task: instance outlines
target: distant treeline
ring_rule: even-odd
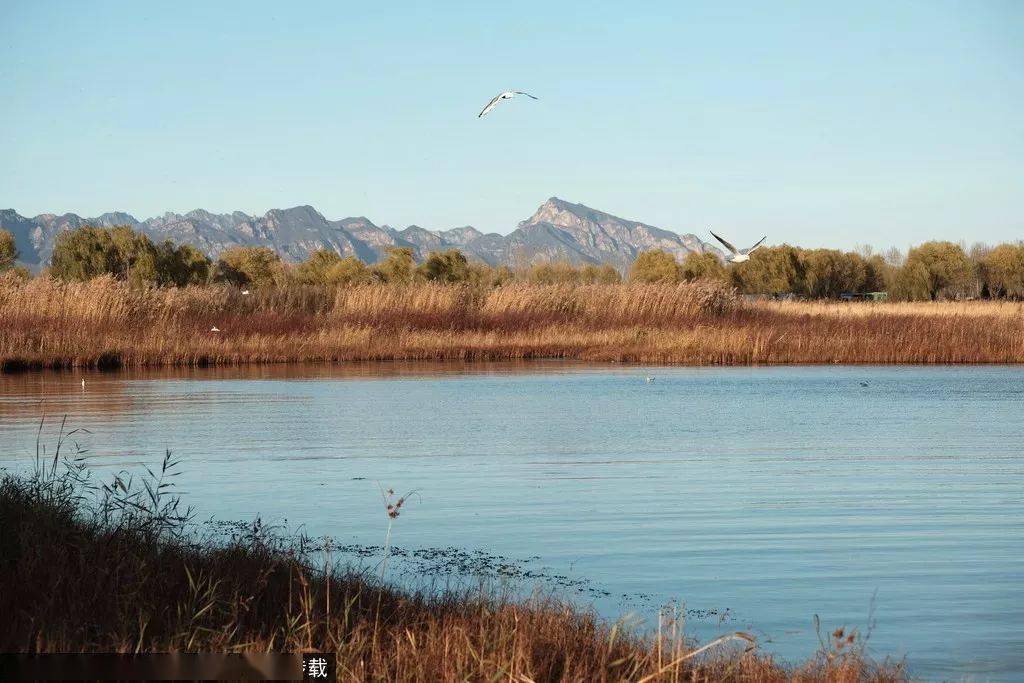
[[[234,247],[212,260],[194,246],[167,241],[158,244],[127,226],[108,228],[87,226],[58,235],[48,270],[43,274],[57,279],[82,281],[105,274],[137,285],[181,286],[224,283],[253,288],[278,287],[293,284],[319,285],[408,284],[415,282],[466,283],[494,286],[513,281],[543,284],[608,284],[622,281],[623,275],[610,265],[574,266],[568,263],[547,263],[519,269],[473,262],[457,249],[430,253],[422,263],[417,263],[410,248],[391,248],[380,263],[369,265],[353,256],[344,257],[321,248],[300,264],[288,264],[268,247]],[[972,247],[969,251],[954,242],[932,241],[913,247],[905,256],[896,249],[879,255],[866,248],[854,253],[830,249],[805,249],[788,245],[760,248],[743,264],[725,264],[713,253],[691,253],[681,262],[664,250],[641,252],[627,274],[629,280],[650,283],[674,283],[698,280],[719,281],[745,294],[786,295],[817,299],[837,298],[844,294],[886,292],[895,300],[924,300],[990,298],[1024,299],[1024,243]],[[0,270],[12,269],[17,256],[13,235],[0,229]]]
[[[704,278],[722,281],[744,294],[789,295],[812,299],[837,298],[844,294],[887,292],[890,299],[902,301],[957,300],[980,298],[1001,299],[1024,299],[1024,244],[976,245],[968,251],[958,244],[946,241],[929,241],[912,248],[906,255],[894,249],[882,256],[865,247],[857,253],[830,249],[808,249],[787,245],[760,248],[752,254],[749,261],[740,264],[726,265],[713,254],[690,254],[681,264],[665,252],[647,252],[640,255],[632,267],[632,277],[648,280],[661,278],[687,280]]]

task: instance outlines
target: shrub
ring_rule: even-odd
[[[313,252],[308,259],[295,267],[293,273],[296,280],[303,284],[315,284],[322,285],[328,282],[328,272],[342,260],[341,256],[331,250],[322,248]]]
[[[393,247],[388,249],[386,258],[373,268],[374,275],[383,282],[394,284],[408,284],[412,282],[415,272],[415,261],[412,249],[407,247]]]
[[[587,264],[580,271],[580,282],[583,284],[616,284],[622,281],[621,275],[611,264],[604,264],[599,266]]]
[[[463,253],[457,249],[452,249],[442,252],[431,252],[424,263],[420,267],[419,271],[426,280],[444,283],[460,283],[469,281],[471,277],[471,270],[467,259]]]
[[[65,280],[85,280],[105,274],[136,284],[158,281],[157,260],[157,250],[149,238],[127,226],[108,228],[84,226],[78,229],[61,233],[56,241],[51,261],[51,276]]]
[[[682,280],[682,268],[673,255],[661,249],[641,252],[633,264],[630,273],[630,279],[637,282],[652,283],[676,283]]]
[[[547,285],[560,284],[612,284],[621,282],[621,276],[615,268],[609,264],[598,265],[588,264],[578,268],[569,262],[559,261],[537,264],[533,266],[522,275],[523,279],[533,284]]]
[[[703,279],[730,282],[731,278],[722,260],[713,253],[708,252],[702,253],[694,252],[687,255],[682,264],[682,278],[687,281],[691,281]]]
[[[284,267],[277,253],[266,247],[234,247],[222,253],[216,267],[214,280],[240,286],[251,286],[261,288],[283,283],[285,272]]]
[[[370,269],[354,255],[337,260],[327,271],[325,275],[326,284],[347,285],[353,285],[368,284],[373,282],[374,276]]]
[[[156,248],[156,262],[157,280],[159,284],[164,285],[183,287],[189,285],[201,285],[208,282],[211,272],[211,261],[206,255],[192,245],[184,244],[177,246],[171,241],[167,240]]]

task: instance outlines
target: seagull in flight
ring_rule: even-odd
[[[517,95],[525,95],[535,100],[539,99],[531,94],[521,91],[504,91],[493,98],[483,109],[478,115],[479,118],[490,112],[500,101],[511,99]]]
[[[711,235],[718,241],[727,248],[730,253],[726,256],[726,260],[732,263],[741,263],[749,260],[749,255],[758,248],[763,243],[767,236],[765,236],[751,247],[746,249],[738,250],[730,243],[721,237],[712,232]]]

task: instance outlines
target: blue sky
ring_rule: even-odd
[[[704,232],[709,226],[741,243],[761,237],[810,246],[905,245],[931,238],[990,242],[1024,239],[1024,2],[704,2],[594,3],[237,3],[39,2],[0,0],[0,93],[0,205],[30,216],[45,211],[94,215],[117,208],[143,218],[168,210],[263,211],[310,203],[331,219],[357,214],[400,227],[413,223],[436,230],[462,225],[506,233],[551,195],[682,232]],[[479,121],[475,115],[492,96],[504,88],[527,89],[541,100],[514,99]]]

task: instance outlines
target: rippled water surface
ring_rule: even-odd
[[[724,369],[601,367],[537,363],[520,365],[366,365],[343,368],[314,366],[79,374],[35,373],[0,376],[0,466],[18,470],[31,464],[40,414],[50,415],[43,441],[53,443],[59,415],[91,433],[77,435],[101,478],[117,469],[158,461],[166,447],[185,460],[180,486],[203,517],[278,520],[349,543],[380,544],[385,526],[377,483],[420,493],[396,523],[393,542],[405,548],[453,546],[529,561],[544,573],[586,580],[587,590],[564,589],[612,618],[631,611],[650,620],[662,602],[677,597],[694,611],[687,626],[698,637],[748,627],[784,658],[803,658],[817,646],[812,617],[820,614],[824,627],[866,625],[874,595],[873,653],[906,656],[914,673],[928,679],[1023,680],[1024,665],[1024,369],[1003,367],[808,367]]]

